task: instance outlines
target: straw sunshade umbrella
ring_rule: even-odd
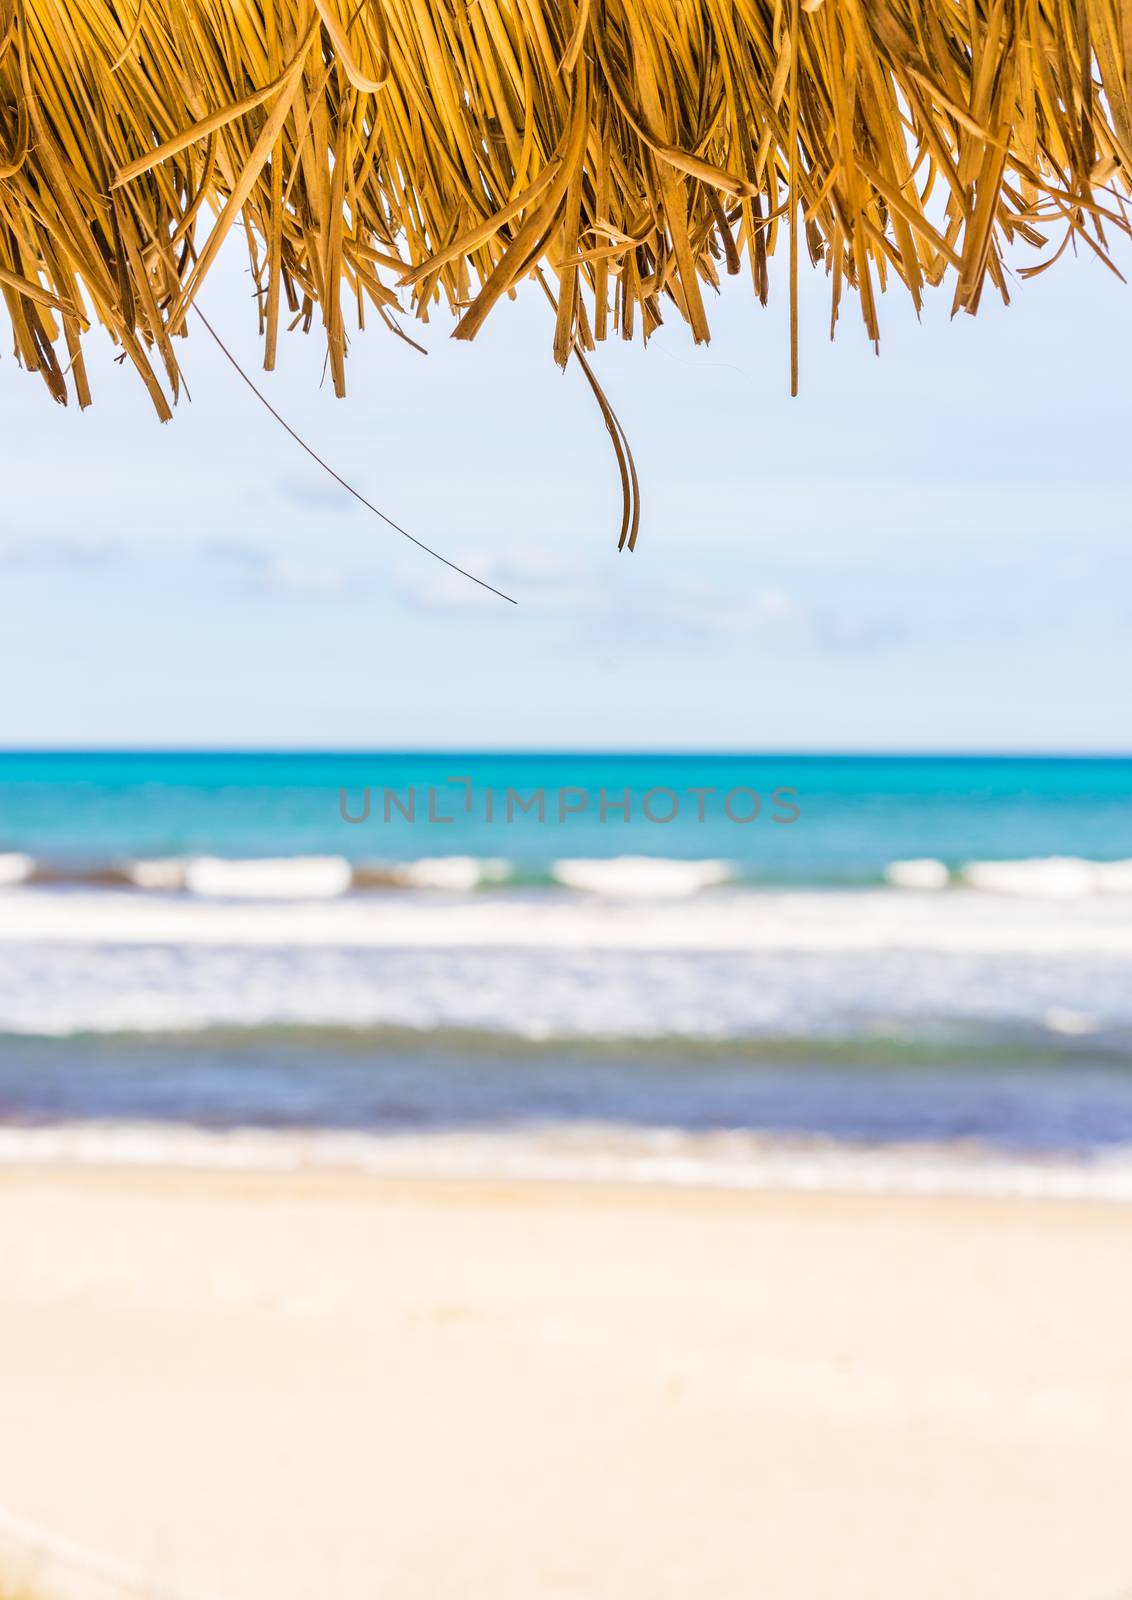
[[[135,366],[163,418],[180,389],[176,341],[225,239],[242,234],[252,263],[266,368],[275,364],[281,327],[322,325],[334,390],[345,392],[348,327],[377,319],[400,332],[402,312],[425,319],[441,300],[456,313],[455,337],[470,339],[522,279],[537,274],[553,306],[553,355],[562,364],[611,334],[647,337],[667,312],[684,317],[697,341],[708,339],[707,295],[724,273],[748,273],[755,295],[767,299],[767,257],[778,247],[789,253],[794,388],[797,383],[797,278],[802,254],[829,273],[833,321],[851,289],[871,337],[878,337],[877,293],[896,281],[918,307],[927,288],[951,280],[954,308],[974,312],[986,287],[1007,295],[1006,249],[1017,241],[1036,250],[1017,275],[1042,270],[1069,247],[1108,256],[1108,240],[1128,230],[1124,196],[1132,176],[1132,0],[0,0],[0,283],[20,363],[43,376],[55,398],[90,402],[81,338],[99,320]]]

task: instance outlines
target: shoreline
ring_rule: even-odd
[[[203,1128],[187,1124],[148,1122],[75,1122],[20,1126],[0,1124],[0,1174],[12,1171],[116,1171],[274,1174],[335,1173],[398,1180],[704,1190],[756,1194],[970,1198],[982,1200],[1132,1204],[1132,1149],[1085,1155],[1004,1152],[975,1144],[903,1143],[868,1145],[734,1133],[688,1133],[674,1129],[623,1129],[604,1125],[546,1126],[505,1131],[485,1129],[404,1134],[317,1129]]]

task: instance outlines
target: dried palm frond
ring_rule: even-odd
[[[955,308],[975,311],[987,281],[1005,296],[1004,249],[1015,241],[1052,250],[1036,272],[1078,240],[1107,260],[1107,234],[1130,231],[1122,199],[1132,177],[1132,0],[0,0],[0,282],[21,363],[42,374],[56,398],[90,401],[80,336],[97,317],[137,368],[163,417],[180,386],[174,340],[227,235],[243,232],[255,277],[266,367],[275,363],[280,326],[323,322],[334,389],[345,390],[346,302],[394,327],[401,306],[424,318],[441,298],[457,312],[456,337],[472,338],[499,300],[536,271],[555,305],[553,351],[560,363],[613,332],[649,334],[673,305],[700,341],[709,337],[703,290],[746,265],[759,298],[767,298],[767,258],[786,234],[794,327],[800,247],[830,273],[834,321],[846,286],[855,288],[870,337],[878,337],[876,293],[898,278],[918,307],[926,288],[952,276]]]

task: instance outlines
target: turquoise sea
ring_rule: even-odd
[[[957,868],[972,860],[1080,856],[1102,860],[1132,859],[1132,759],[928,757],[496,754],[484,752],[365,754],[132,753],[0,754],[0,850],[29,852],[49,865],[105,866],[133,858],[201,854],[240,858],[341,855],[352,861],[404,860],[446,854],[507,858],[519,876],[543,878],[555,857],[636,855],[702,859],[724,856],[752,883],[845,885],[879,883],[892,860],[934,856]],[[540,787],[556,798],[562,789],[583,790],[588,804],[559,823],[553,801],[544,824],[513,807],[513,822],[506,824],[506,791],[528,796]],[[418,817],[411,825],[395,807],[387,824],[377,803],[367,825],[342,825],[339,792],[346,790],[348,812],[359,815],[366,786],[379,800],[385,789],[418,793]],[[674,822],[648,822],[641,804],[647,792],[669,787],[684,801]],[[722,803],[736,789],[752,789],[762,797],[763,812],[754,823],[730,822]],[[774,824],[771,796],[778,787],[796,789],[801,813],[794,825]],[[437,789],[437,813],[452,814],[452,823],[428,823],[426,791]],[[473,778],[475,805],[466,812],[463,786],[447,782],[453,776]],[[701,823],[693,788],[710,789]],[[484,799],[489,788],[495,795],[495,821],[486,821]],[[632,790],[630,820],[612,806]],[[742,794],[731,807],[737,817],[754,808]],[[598,815],[603,789],[609,806],[604,825]],[[658,816],[671,806],[657,798],[652,807]]]
[[[1088,1160],[1132,1157],[1132,760],[489,753],[436,754],[14,753],[0,755],[0,1133],[61,1128],[278,1130],[397,1139],[648,1141],[682,1139],[879,1151],[929,1148]]]

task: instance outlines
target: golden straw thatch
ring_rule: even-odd
[[[705,286],[744,270],[765,300],[768,256],[781,242],[789,252],[793,319],[800,250],[829,271],[835,320],[845,287],[855,289],[870,336],[877,337],[876,293],[898,278],[918,305],[926,287],[952,276],[955,307],[975,311],[987,281],[1005,295],[1004,249],[1016,240],[1047,250],[1027,270],[1039,270],[1071,244],[1106,254],[1106,234],[1129,231],[1121,195],[1132,177],[1132,0],[192,0],[0,0],[0,281],[20,362],[41,374],[57,399],[90,400],[80,341],[92,315],[104,324],[140,373],[161,416],[180,387],[174,340],[227,235],[243,232],[256,281],[266,367],[274,365],[280,327],[323,320],[334,389],[344,391],[348,312],[394,325],[399,306],[424,317],[441,297],[457,312],[456,337],[472,338],[499,300],[533,270],[556,306],[553,351],[560,363],[610,334],[650,333],[670,305],[706,340]]]

